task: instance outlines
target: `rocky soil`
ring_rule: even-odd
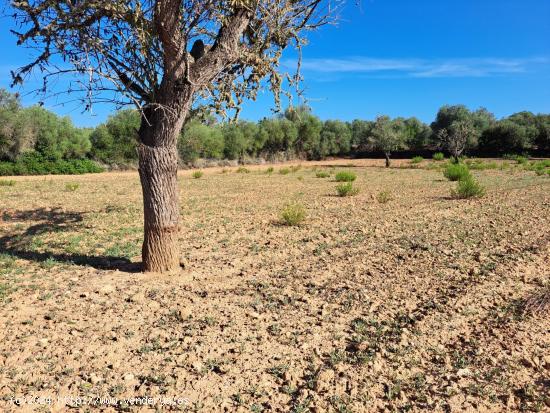
[[[405,160],[387,171],[380,160],[304,163],[290,174],[266,173],[267,166],[249,168],[249,173],[237,173],[235,169],[207,169],[201,179],[191,179],[191,172],[181,173],[181,250],[185,267],[178,274],[140,274],[141,195],[137,173],[114,173],[76,177],[19,177],[14,186],[0,188],[0,411],[97,411],[304,412],[486,412],[550,410],[550,320],[547,307],[530,305],[550,289],[550,178],[511,168],[475,172],[488,191],[484,199],[460,200],[450,198],[451,184],[436,169],[410,168]],[[314,168],[330,171],[348,170],[357,174],[358,196],[337,198],[334,178],[317,179]],[[295,228],[280,224],[279,212],[287,201],[301,202],[309,215],[303,224]],[[391,194],[389,202],[380,203],[377,196],[382,190]]]

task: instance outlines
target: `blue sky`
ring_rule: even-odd
[[[303,51],[303,89],[315,113],[323,119],[370,119],[380,114],[394,116],[416,116],[427,122],[432,121],[438,108],[445,104],[463,103],[472,108],[483,106],[501,117],[523,110],[550,113],[550,0],[361,0],[357,6],[355,0],[348,0],[337,25],[325,27],[309,35],[310,44]],[[30,52],[16,47],[14,38],[8,30],[10,19],[3,19],[0,40],[3,47],[3,58],[0,62],[0,88],[10,84],[9,70],[27,61]],[[69,115],[78,126],[93,126],[103,121],[115,108],[105,105],[94,106],[94,114],[85,113],[73,103],[61,106],[50,100],[45,106],[62,115]],[[274,103],[268,92],[261,94],[257,101],[245,103],[241,118],[256,120],[270,115]],[[290,52],[283,59],[284,66],[292,69],[296,60]],[[34,104],[33,96],[26,96],[23,103]],[[23,94],[30,89],[30,84],[19,91]],[[67,96],[58,101],[71,100]]]

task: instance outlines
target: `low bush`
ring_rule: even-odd
[[[470,175],[469,169],[465,164],[461,163],[456,164],[454,163],[449,163],[446,167],[443,173],[446,178],[451,181],[459,181],[464,179]]]
[[[241,167],[243,166],[239,167],[236,171],[236,173],[247,173],[251,172],[245,167]]]
[[[77,183],[67,183],[65,187],[67,191],[71,192],[75,192],[79,187],[80,185]]]
[[[0,162],[0,176],[27,175],[68,174],[66,175],[104,172],[103,168],[93,161],[89,159],[72,159],[68,160],[62,159],[48,159],[35,152],[23,155],[15,162]]]
[[[293,174],[294,173],[301,169],[303,167],[300,165],[292,165],[294,166],[290,166],[290,170]]]
[[[528,158],[524,156],[516,156],[514,159],[517,163],[518,164],[522,165],[527,164],[528,160]]]
[[[198,170],[192,173],[192,177],[195,179],[197,179],[201,178],[204,174],[202,171]]]
[[[17,183],[13,180],[0,180],[0,186],[13,186]]]
[[[359,189],[354,187],[352,183],[349,182],[338,185],[336,188],[339,197],[353,196],[359,193]]]
[[[344,171],[340,171],[342,172],[338,172],[335,176],[335,180],[338,182],[351,182],[355,181],[357,176],[352,172]]]
[[[445,159],[445,155],[441,152],[437,152],[432,155],[432,159],[436,161],[443,161]]]
[[[384,204],[390,201],[392,198],[391,192],[386,190],[387,191],[382,191],[378,193],[376,198],[378,202]]]
[[[537,175],[541,176],[545,174],[546,172],[546,168],[550,168],[550,160],[544,160],[540,161],[535,161],[528,163],[524,164],[523,167],[525,170],[534,171]]]
[[[317,171],[316,173],[316,177],[319,178],[326,178],[330,176],[330,173],[329,173],[325,171]]]
[[[272,174],[274,172],[274,168],[272,167],[268,167],[266,170],[266,174]]]
[[[421,156],[416,156],[412,158],[411,161],[412,164],[418,164],[420,163],[425,159]]]
[[[293,202],[294,203],[289,203],[285,205],[280,214],[281,221],[286,225],[291,226],[299,226],[305,219],[307,215],[305,207],[301,203]]]
[[[451,191],[452,196],[459,199],[476,198],[482,197],[485,193],[485,189],[473,176],[469,175],[469,176],[461,180],[459,180],[456,189]]]
[[[284,175],[286,175],[290,173],[290,169],[285,167],[286,168],[283,168],[279,169],[279,174]]]

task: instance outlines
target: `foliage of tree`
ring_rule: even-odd
[[[485,109],[481,108],[475,111],[470,111],[465,105],[447,105],[440,108],[431,127],[435,144],[441,148],[447,148],[447,150],[462,153],[466,151],[477,149],[479,139],[485,130],[489,128],[495,121],[494,115]],[[461,140],[466,137],[466,142]]]
[[[389,167],[391,163],[390,157],[392,152],[393,152],[407,148],[406,138],[403,132],[403,124],[401,120],[393,121],[387,116],[378,116],[370,134],[370,142],[373,148],[383,152],[386,160],[386,167]]]
[[[0,90],[0,159],[11,161],[16,161],[25,154],[35,151],[46,159],[80,159],[85,157],[91,149],[91,143],[89,138],[90,130],[76,128],[68,117],[60,117],[40,106],[35,106],[24,108],[20,105],[19,99],[14,95],[10,94],[4,90]]]
[[[349,154],[351,147],[351,143],[352,135],[349,126],[344,122],[336,120],[327,120],[323,125],[320,134],[320,139],[318,153],[320,158],[321,158],[331,155],[344,155]]]
[[[180,157],[184,162],[192,162],[199,158],[211,158],[220,159],[224,157],[224,137],[220,127],[216,126],[209,126],[197,119],[193,119],[186,124],[181,134],[178,146]]]
[[[352,142],[352,146],[357,148],[360,150],[364,150],[368,147],[370,134],[372,129],[374,125],[374,122],[365,120],[356,119],[351,123]]]
[[[438,140],[443,147],[449,152],[456,162],[458,162],[459,158],[467,148],[470,148],[477,144],[477,132],[472,122],[468,120],[458,120],[453,122],[446,128],[439,130],[438,136]]]
[[[92,144],[91,156],[96,159],[108,164],[123,164],[137,161],[137,134],[140,124],[140,115],[138,111],[130,109],[125,109],[118,112],[108,118],[107,122],[97,127],[92,133],[90,137]]]

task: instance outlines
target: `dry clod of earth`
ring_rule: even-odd
[[[334,196],[334,181],[318,179],[312,165],[346,171],[346,160],[306,164],[297,172],[303,180],[276,173],[267,178],[261,166],[249,166],[250,173],[228,174],[206,172],[209,179],[190,179],[191,171],[181,173],[181,252],[186,255],[179,273],[166,275],[138,273],[142,233],[141,192],[137,172],[111,173],[70,177],[81,189],[66,197],[66,177],[18,177],[14,186],[0,187],[0,412],[22,411],[10,399],[20,395],[129,398],[185,399],[183,411],[214,412],[427,412],[549,412],[550,326],[546,285],[550,277],[550,179],[524,171],[492,170],[476,171],[476,178],[488,189],[485,198],[458,200],[448,196],[454,183],[441,179],[441,172],[420,167],[411,169],[408,161],[395,161],[395,168],[384,169],[382,160],[353,160],[358,195],[344,198]],[[273,225],[287,199],[298,199],[307,209],[307,226]],[[151,411],[144,407],[122,405],[89,407],[89,411]],[[86,411],[86,407],[69,403],[54,407],[59,411]],[[376,196],[384,190],[392,195],[391,204],[379,205]]]

